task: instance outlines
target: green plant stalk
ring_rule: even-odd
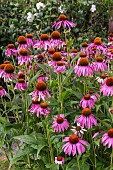
[[[113,166],[113,149],[112,147],[111,159],[111,169]]]
[[[95,151],[94,144],[91,132],[90,130],[90,136],[92,143],[93,150],[94,154],[94,166],[96,170],[96,155]]]
[[[63,111],[63,106],[62,93],[62,73],[58,73],[58,80],[59,92],[60,106],[61,114]]]
[[[80,165],[77,153],[76,154],[77,162],[78,166],[78,170],[80,170]]]
[[[15,70],[16,72],[16,67],[13,55],[11,55],[12,57],[12,59]]]
[[[9,119],[6,111],[6,102],[4,102],[3,98],[1,98],[2,104],[3,105],[6,116],[6,117],[9,123]]]
[[[87,81],[85,76],[84,79],[84,96],[87,92]]]

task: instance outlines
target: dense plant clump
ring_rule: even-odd
[[[7,42],[3,56],[5,55],[4,60],[0,65],[0,76],[1,80],[0,85],[0,133],[1,143],[0,145],[9,163],[9,170],[11,169],[20,168],[24,170],[30,169],[51,170],[49,169],[60,170],[72,170],[74,169],[83,170],[85,166],[85,170],[108,170],[112,170],[113,164],[113,34],[112,32],[101,38],[102,34],[93,30],[95,34],[92,40],[88,34],[85,37],[78,34],[78,39],[81,38],[79,42],[73,35],[77,33],[75,29],[80,28],[80,24],[74,16],[74,12],[70,12],[71,6],[66,8],[67,1],[65,2],[54,2],[45,4],[39,1],[36,5],[38,13],[33,9],[28,9],[28,11],[22,11],[24,15],[28,12],[26,20],[27,26],[23,25],[24,31],[20,31],[19,35],[11,38]],[[92,7],[87,5],[86,13],[89,11],[93,16],[96,10],[96,6],[93,3]],[[46,18],[47,13],[46,9],[48,6],[48,22],[44,21],[43,14]],[[58,18],[52,13],[58,10],[59,15]],[[41,12],[42,14],[42,22],[38,17]],[[87,25],[85,22],[84,29],[87,33]],[[92,31],[94,25],[93,24],[89,27]],[[74,1],[68,1],[73,5]],[[51,7],[51,3],[57,6]],[[37,35],[37,29],[40,30]],[[102,41],[105,37],[106,41]],[[20,27],[16,26],[17,30]],[[81,7],[83,4],[81,1]],[[95,23],[95,29],[97,28]],[[36,25],[34,24],[38,21]]]

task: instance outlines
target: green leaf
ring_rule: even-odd
[[[68,47],[66,48],[70,48],[73,44],[74,40],[73,39],[69,41],[66,46]]]

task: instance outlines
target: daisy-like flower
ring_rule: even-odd
[[[5,55],[7,55],[9,57],[12,55],[16,56],[17,55],[17,51],[14,45],[15,44],[8,44],[7,46],[7,50],[5,51]]]
[[[48,51],[48,55],[50,56],[55,53],[55,49],[53,48],[49,48]]]
[[[27,46],[27,42],[25,37],[23,36],[19,36],[17,40],[17,41],[19,45],[17,49],[17,50],[24,49],[25,48],[26,50]]]
[[[101,130],[100,130],[94,134],[92,138],[94,139],[95,138],[103,131]]]
[[[98,55],[102,54],[106,54],[107,47],[103,44],[102,43],[101,38],[99,37],[97,37],[95,38],[93,43],[89,44],[88,48],[91,50],[94,48],[96,48],[96,53],[98,53]]]
[[[78,50],[77,49],[73,49],[71,53],[70,54],[71,58],[73,58],[78,54]],[[67,55],[68,55],[68,54],[67,53]]]
[[[12,79],[15,79],[16,77],[14,73],[14,66],[13,65],[9,63],[10,64],[6,64],[4,68],[4,73],[2,77],[2,79],[3,77],[5,82],[12,81]]]
[[[96,10],[96,5],[92,4],[90,11],[93,12],[97,11]]]
[[[6,95],[6,93],[5,89],[1,86],[0,87],[0,98],[1,98]]]
[[[100,97],[100,96],[97,92],[96,94],[94,90],[90,90],[89,93],[91,95],[91,99],[92,97],[95,103]]]
[[[72,126],[72,129],[71,129],[74,133],[76,135],[80,137],[81,136],[83,136],[84,132],[87,131],[87,130],[83,128],[80,124],[81,123],[77,123],[77,125],[76,126]]]
[[[37,111],[38,114],[43,114],[44,116],[48,116],[50,113],[50,109],[47,103],[45,102],[41,102],[40,105],[40,107]]]
[[[44,55],[40,54],[37,56],[38,63],[43,63],[44,61]]]
[[[55,132],[64,132],[65,129],[66,131],[69,127],[69,124],[67,120],[67,119],[64,118],[64,114],[60,114],[60,116],[56,116],[54,119],[52,127],[53,128]]]
[[[103,84],[100,88],[100,92],[102,92],[104,96],[112,96],[113,94],[113,77],[110,77],[106,78]]]
[[[33,47],[34,43],[33,36],[33,34],[26,34],[26,40],[28,48]]]
[[[85,148],[84,145],[87,146],[88,146],[88,143],[77,136],[78,135],[73,134],[73,135],[68,136],[70,137],[65,137],[65,139],[63,139],[63,142],[67,142],[67,143],[63,145],[62,149],[64,150],[65,154],[66,154],[70,156],[72,153],[73,156],[78,153],[79,154],[81,154],[85,152]]]
[[[1,64],[0,67],[0,78],[3,78],[4,72],[5,74],[4,68],[6,64]]]
[[[40,39],[41,40],[36,41],[36,42],[33,47],[34,48],[41,49],[39,48],[44,48],[44,50],[47,50],[48,49],[50,44],[49,40],[49,36],[46,34],[41,34]]]
[[[54,54],[53,52],[52,59],[51,61],[48,61],[48,65],[53,67],[57,66],[57,62],[62,60],[62,56],[60,52],[55,52]]]
[[[36,5],[36,7],[39,11],[42,7],[42,9],[46,7],[45,6],[42,2],[38,2]]]
[[[93,125],[97,126],[97,121],[94,116],[91,112],[92,111],[88,108],[84,108],[82,111],[82,115],[81,115],[77,118],[76,122],[81,124],[82,127],[86,127],[87,129],[91,129]]]
[[[96,79],[97,81],[102,84],[106,81],[104,80],[109,76],[105,73],[103,73],[98,77]]]
[[[89,95],[91,94],[88,94],[84,95],[85,96],[81,99],[80,103],[82,106],[82,108],[86,108],[86,107],[90,108],[90,109],[94,107],[94,102],[95,104],[94,99]]]
[[[40,109],[40,102],[39,98],[34,99],[36,100],[32,100],[32,104],[30,110],[28,110],[32,113],[37,115],[38,118],[40,116],[38,112],[37,114],[39,107]]]
[[[59,49],[60,49],[63,43],[63,42],[60,37],[60,33],[57,31],[53,31],[51,34],[50,46],[51,48],[55,48],[55,47]]]
[[[54,28],[55,26],[55,29],[59,29],[62,25],[65,29],[67,26],[69,30],[70,29],[76,26],[75,25],[73,22],[72,22],[66,19],[66,16],[63,14],[62,14],[58,17],[58,21],[51,27]]]
[[[34,15],[30,12],[27,13],[27,18],[28,22],[33,22],[34,18]]]
[[[14,88],[14,89],[18,90],[23,91],[27,89],[27,82],[24,82],[26,81],[22,78],[19,78],[18,80],[18,84],[17,82]]]
[[[74,67],[75,74],[79,77],[82,76],[92,76],[93,75],[93,71],[91,67],[87,58],[82,58],[79,60],[79,64]]]
[[[60,165],[64,164],[64,158],[62,156],[59,156],[55,157],[55,164],[59,164]]]
[[[99,57],[96,57],[96,61],[92,63],[92,66],[94,71],[100,71],[98,70],[102,71],[107,70],[107,65],[103,62],[103,58],[101,56],[97,56]]]
[[[82,42],[82,49],[81,47],[80,52],[85,52],[88,56],[90,53],[90,51],[88,47],[90,45],[86,42]]]
[[[81,58],[88,58],[87,54],[85,53],[87,52],[80,52],[79,57],[77,61],[77,65],[79,65],[79,62]]]
[[[101,141],[103,145],[104,146],[108,145],[108,149],[109,148],[112,146],[113,149],[113,128],[110,129],[106,132],[108,133],[106,133],[102,136],[102,140]]]
[[[110,48],[107,52],[107,61],[108,59],[110,63],[111,60],[113,60],[113,47],[111,50]]]
[[[43,81],[45,82],[48,81],[48,76],[47,78],[44,74],[40,74],[37,80],[38,82]]]
[[[28,64],[30,62],[31,58],[32,57],[28,55],[28,50],[24,49],[20,49],[19,52],[18,61],[18,65]]]
[[[35,100],[38,96],[39,100],[42,99],[44,101],[49,98],[51,97],[48,91],[47,90],[47,86],[45,82],[44,81],[40,81],[36,83],[36,90],[30,93],[31,96],[32,94],[32,99]]]
[[[57,64],[57,66],[54,66],[54,72],[59,73],[64,73],[66,70],[66,66],[64,62],[62,61],[58,61]]]
[[[18,74],[18,79],[25,79],[25,74],[21,71],[19,71]]]
[[[109,45],[113,44],[113,33],[110,33],[108,36],[108,45]]]

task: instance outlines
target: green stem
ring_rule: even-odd
[[[84,96],[87,92],[87,80],[85,76],[84,79]]]
[[[94,144],[92,136],[91,131],[89,131],[90,133],[91,138],[92,142],[91,140],[93,149],[94,155],[94,166],[96,170],[96,155],[95,151]]]
[[[80,165],[77,153],[76,154],[77,162],[78,166],[78,170],[80,170]]]
[[[113,166],[113,149],[112,147],[111,159],[111,169]]]
[[[60,102],[61,114],[63,111],[63,106],[62,93],[62,73],[58,73],[58,80],[59,92],[59,96]]]

